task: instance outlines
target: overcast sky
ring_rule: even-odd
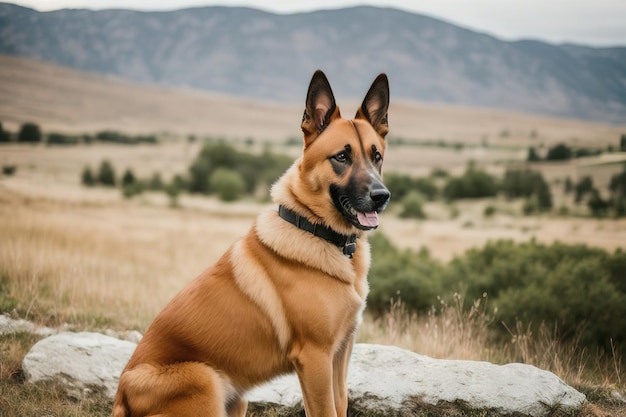
[[[62,8],[86,8],[95,9],[118,8],[142,10],[171,10],[189,7],[211,5],[248,6],[278,13],[289,13],[351,6],[365,4],[393,7],[428,15],[475,30],[489,33],[503,39],[510,40],[525,38],[537,39],[555,43],[568,42],[580,43],[593,46],[626,46],[626,0],[423,0],[419,1],[399,0],[366,0],[362,1],[340,0],[265,0],[223,0],[219,1],[203,0],[21,0],[12,2],[42,11],[56,10]]]

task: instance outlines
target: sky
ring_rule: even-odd
[[[417,0],[364,0],[360,1],[346,0],[223,0],[219,1],[205,0],[12,0],[0,0],[11,2],[42,11],[47,11],[65,8],[81,8],[96,9],[119,8],[151,11],[156,10],[173,10],[182,8],[212,5],[237,6],[246,6],[277,13],[291,13],[347,7],[366,4],[384,7],[392,7],[435,17],[466,28],[493,35],[503,40],[533,39],[557,43],[575,43],[593,46],[626,46],[626,0]]]

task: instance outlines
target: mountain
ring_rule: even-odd
[[[0,2],[0,53],[36,58],[77,69],[122,77],[137,82],[207,90],[236,95],[287,102],[300,102],[312,72],[319,67],[326,72],[338,97],[362,97],[376,73],[385,72],[390,76],[392,96],[420,101],[500,108],[560,116],[621,123],[626,122],[626,47],[594,48],[577,45],[557,45],[531,40],[508,42],[428,17],[388,8],[361,7],[285,15],[279,15],[248,8],[204,7],[165,12],[144,12],[125,10],[63,10],[43,12]]]

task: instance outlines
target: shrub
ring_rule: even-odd
[[[443,286],[460,292],[468,299],[478,299],[486,292],[493,305],[498,308],[500,319],[509,326],[514,326],[518,319],[535,328],[542,323],[555,324],[559,336],[565,339],[580,335],[582,343],[588,346],[609,347],[611,339],[620,343],[626,341],[626,296],[624,279],[626,267],[626,254],[619,251],[611,255],[601,249],[590,248],[583,245],[567,245],[556,243],[549,246],[534,242],[518,244],[511,241],[499,241],[486,244],[484,248],[467,251],[463,256],[454,260],[444,274]]]
[[[496,210],[496,209],[493,205],[490,205],[486,206],[483,212],[483,216],[486,217],[491,217],[495,214]]]
[[[24,123],[21,127],[18,136],[18,141],[23,142],[31,142],[35,143],[41,141],[42,137],[41,131],[38,125],[33,123]]]
[[[582,201],[586,194],[591,193],[594,188],[593,184],[593,180],[591,176],[585,176],[579,180],[575,187],[575,203],[579,203]]]
[[[391,193],[392,197],[392,201],[401,201],[412,191],[418,192],[420,193],[429,200],[433,200],[439,192],[438,188],[432,178],[416,178],[408,175],[395,173],[387,173],[384,177],[384,183]]]
[[[97,181],[101,184],[107,186],[116,186],[116,180],[114,168],[108,160],[104,160],[101,164],[98,173]]]
[[[47,145],[74,145],[79,142],[78,138],[74,136],[68,136],[63,134],[57,133],[50,133],[47,137]]]
[[[4,129],[2,124],[0,121],[0,143],[3,142],[9,142],[11,139],[9,134],[10,133],[5,130]]]
[[[122,177],[121,184],[123,187],[126,186],[130,186],[135,184],[136,183],[136,179],[134,174],[133,174],[132,170],[128,169],[124,172],[124,173]]]
[[[546,160],[566,160],[571,159],[572,155],[572,151],[570,147],[566,145],[561,143],[556,145],[553,147],[549,148],[546,156]]]
[[[444,188],[443,192],[446,197],[451,200],[470,198],[492,197],[497,194],[497,184],[495,178],[487,173],[470,167],[462,176],[451,178]]]
[[[208,143],[202,149],[189,168],[189,191],[207,194],[217,191],[211,187],[209,179],[216,170],[222,168],[237,172],[244,181],[244,192],[253,193],[261,185],[265,185],[267,189],[292,163],[293,159],[286,156],[273,154],[266,148],[260,156],[238,151],[234,148],[223,143]]]
[[[81,183],[86,186],[90,187],[96,185],[96,178],[95,178],[91,169],[89,166],[88,166],[83,169],[83,171],[81,175]]]
[[[594,188],[591,192],[591,196],[588,201],[587,204],[593,216],[598,217],[606,217],[607,213],[610,206],[610,202],[603,199],[600,194],[598,190]]]
[[[541,159],[536,150],[534,147],[530,147],[528,148],[527,161],[532,162],[540,161]]]
[[[373,313],[379,315],[383,313],[388,309],[390,300],[400,297],[411,311],[428,311],[435,302],[442,289],[439,285],[442,267],[440,263],[430,258],[426,251],[416,252],[406,250],[402,251],[393,246],[389,240],[381,233],[375,233],[370,239],[373,262],[368,276],[370,287],[367,305],[368,310]]]
[[[424,198],[419,192],[415,191],[410,191],[402,200],[402,205],[403,209],[400,213],[400,217],[405,218],[410,218],[425,219],[426,215],[423,210],[423,204]]]
[[[219,168],[211,174],[210,181],[211,188],[216,192],[221,200],[226,201],[235,201],[242,195],[246,188],[245,182],[242,176],[239,172],[225,168]]]
[[[155,172],[151,178],[148,183],[148,189],[154,191],[158,191],[163,190],[164,186],[160,173],[156,172]]]
[[[11,176],[14,175],[17,169],[17,166],[15,165],[3,165],[2,167],[2,171],[3,175],[7,176]]]

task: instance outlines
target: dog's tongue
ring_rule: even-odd
[[[376,212],[357,212],[357,215],[359,223],[363,226],[368,227],[377,227],[379,224],[379,220],[378,216]]]

